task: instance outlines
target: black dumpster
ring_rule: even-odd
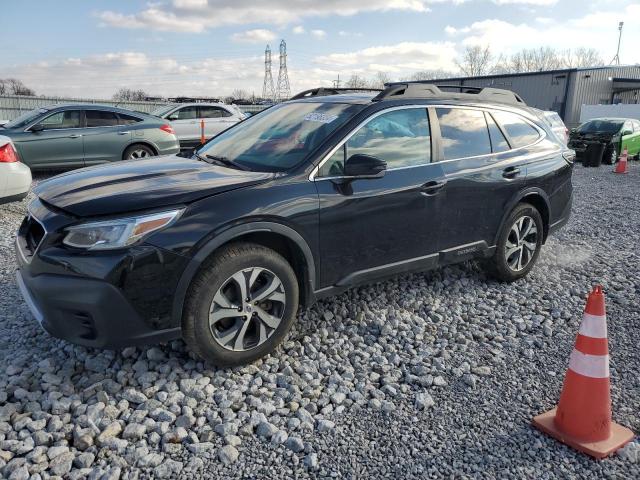
[[[605,148],[605,144],[600,142],[591,142],[587,144],[587,145],[583,162],[583,166],[588,167],[598,167],[602,164],[603,156]]]

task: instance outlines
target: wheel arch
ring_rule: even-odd
[[[546,192],[540,188],[536,187],[533,187],[520,192],[511,199],[506,208],[494,239],[494,245],[497,244],[498,239],[508,217],[515,207],[521,203],[529,203],[539,211],[543,221],[543,226],[544,230],[543,235],[543,243],[546,242],[549,233],[550,219],[550,205],[549,198]]]
[[[191,282],[206,260],[221,247],[233,242],[244,241],[259,244],[272,249],[279,253],[289,261],[296,274],[300,289],[300,306],[310,306],[315,300],[314,294],[316,279],[315,261],[311,250],[304,238],[295,230],[285,225],[273,222],[252,222],[235,226],[217,235],[202,246],[189,262],[178,283],[172,309],[172,325],[177,327],[181,324],[185,300]]]

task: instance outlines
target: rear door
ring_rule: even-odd
[[[81,127],[81,110],[64,110],[52,112],[39,121],[35,125],[43,128],[39,131],[32,131],[33,126],[14,140],[24,163],[33,168],[61,168],[83,166],[83,141]]]
[[[514,150],[504,126],[493,117],[500,115],[504,122],[514,122],[513,114],[497,111],[493,113],[477,108],[450,106],[434,108],[440,135],[440,161],[447,181],[444,201],[445,217],[441,238],[441,249],[443,253],[443,261],[456,261],[492,246],[507,206],[512,198],[524,185],[527,169],[527,152]],[[525,122],[523,127],[538,139],[540,132]],[[533,143],[534,139],[519,138],[519,143]]]
[[[205,136],[207,140],[221,132],[238,121],[234,114],[222,107],[214,106],[199,106],[199,118],[204,120],[205,124]]]
[[[167,119],[171,121],[171,125],[174,129],[176,135],[181,142],[185,141],[190,142],[199,140],[200,136],[200,122],[198,116],[198,107],[194,105],[181,107],[167,116]]]
[[[424,106],[389,110],[374,115],[350,134],[344,142],[322,165],[315,180],[320,202],[320,229],[321,281],[323,286],[355,284],[419,266],[423,268],[436,265],[441,220],[442,166],[431,162],[431,135],[427,111]],[[368,179],[350,179],[343,176],[345,159],[356,153],[371,155],[387,161],[387,172],[382,178]]]
[[[85,112],[85,127],[82,132],[84,140],[84,158],[86,166],[103,163],[122,160],[124,151],[130,143],[132,136],[129,126],[121,124],[117,113],[112,111],[95,109],[87,109]]]

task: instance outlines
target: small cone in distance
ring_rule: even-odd
[[[631,440],[635,436],[631,430],[612,422],[609,373],[609,360],[604,294],[601,286],[596,286],[589,295],[582,322],[570,360],[558,407],[535,417],[532,422],[534,426],[565,444],[599,459],[605,458]]]
[[[626,146],[622,154],[619,158],[619,160],[614,171],[614,173],[628,173],[628,152]]]

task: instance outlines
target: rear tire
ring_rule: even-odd
[[[249,243],[235,243],[222,248],[203,266],[190,285],[185,304],[182,326],[183,338],[191,350],[202,358],[219,366],[235,366],[249,363],[273,351],[285,337],[294,321],[298,308],[299,295],[297,278],[291,266],[279,253],[260,245]]]
[[[145,145],[141,144],[135,144],[130,146],[124,151],[123,158],[125,160],[134,160],[147,158],[151,157],[156,156],[155,152],[149,147]]]
[[[515,207],[508,217],[500,233],[494,255],[486,261],[485,266],[488,274],[501,281],[512,282],[526,276],[535,264],[541,250],[544,232],[542,217],[536,208],[526,203],[521,203]]]

